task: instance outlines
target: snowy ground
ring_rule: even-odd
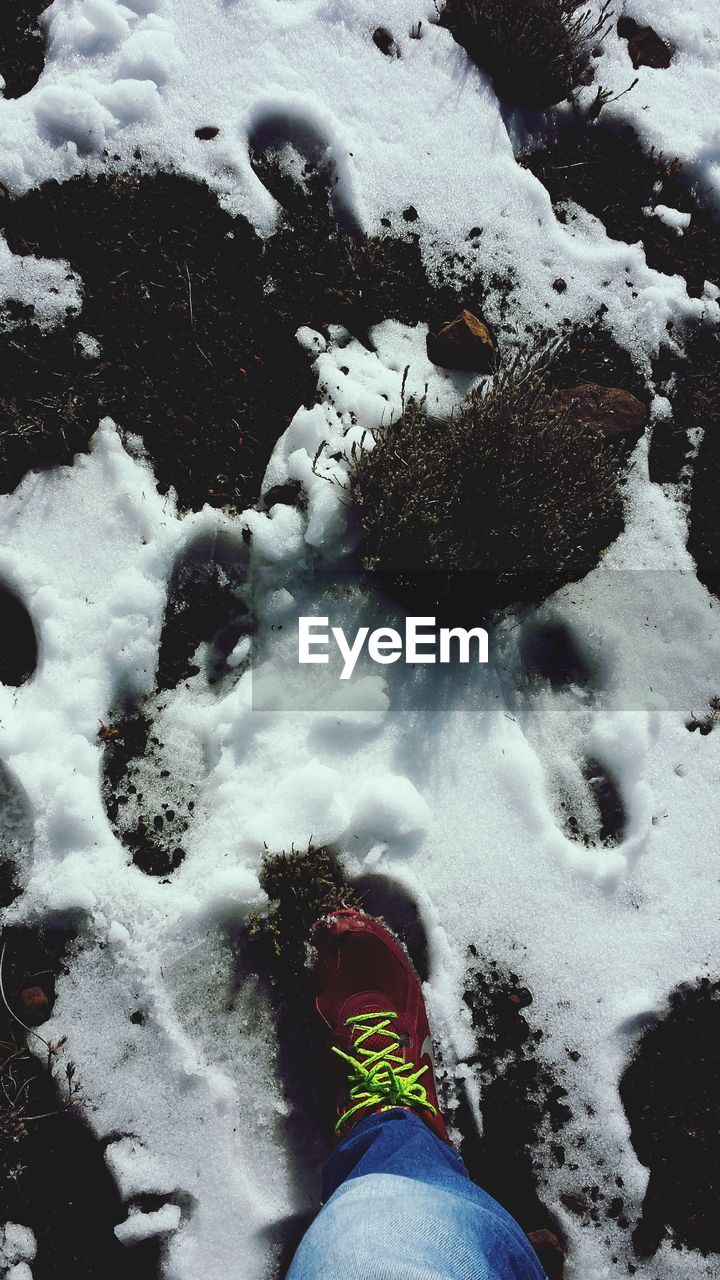
[[[297,616],[328,613],[347,628],[387,617],[386,603],[333,591],[332,569],[353,545],[341,480],[351,442],[401,408],[401,379],[440,409],[459,402],[472,380],[436,370],[425,357],[425,331],[389,322],[374,330],[374,354],[344,332],[298,335],[317,352],[318,404],[298,412],[277,446],[266,483],[300,479],[309,494],[307,514],[285,505],[232,517],[208,508],[180,517],[172,498],[158,495],[149,465],[126,451],[112,421],[100,422],[90,455],[54,472],[30,475],[0,502],[0,579],[23,596],[39,633],[40,660],[36,676],[20,690],[0,686],[0,754],[35,830],[20,870],[25,889],[6,919],[36,922],[53,912],[72,913],[83,943],[60,987],[49,1036],[66,1035],[98,1135],[113,1135],[106,1157],[125,1197],[159,1193],[166,1208],[129,1215],[120,1237],[166,1236],[165,1277],[268,1274],[273,1223],[313,1206],[316,1179],[298,1177],[286,1150],[284,1097],[274,1076],[273,1026],[246,983],[228,1011],[225,992],[233,966],[226,931],[262,901],[257,876],[264,851],[322,842],[403,884],[420,905],[432,948],[428,1004],[448,1063],[462,1064],[474,1047],[461,996],[468,944],[509,964],[532,990],[548,1056],[564,1065],[579,1173],[548,1166],[543,1191],[571,1237],[570,1280],[602,1280],[630,1257],[627,1233],[580,1227],[558,1198],[578,1184],[623,1176],[628,1218],[640,1212],[647,1176],[631,1148],[617,1081],[638,1037],[678,983],[712,972],[720,898],[715,860],[720,733],[688,733],[685,722],[719,692],[720,606],[697,580],[687,551],[684,495],[648,481],[646,440],[639,443],[627,489],[627,529],[597,570],[523,620],[509,618],[492,638],[489,667],[450,672],[363,665],[345,687],[337,665],[309,673],[296,663]],[[589,214],[561,226],[540,183],[514,160],[513,148],[551,125],[507,111],[422,0],[127,0],[55,0],[46,15],[50,55],[40,82],[23,99],[0,103],[0,178],[13,192],[99,166],[103,146],[129,164],[134,150],[206,180],[228,206],[271,234],[276,210],[247,161],[248,144],[271,134],[328,154],[337,177],[336,206],[366,229],[414,204],[427,261],[439,264],[446,248],[466,254],[469,228],[483,226],[471,265],[516,273],[509,318],[520,327],[591,317],[603,301],[614,336],[646,370],[670,319],[720,316],[712,285],[702,299],[689,299],[683,280],[648,269],[642,247],[612,241]],[[253,531],[246,581],[260,625],[252,656],[237,652],[236,678],[211,689],[202,670],[172,693],[160,715],[175,784],[199,788],[185,863],[166,883],[132,867],[102,808],[99,728],[123,694],[152,695],[167,585],[175,562],[210,532],[222,534],[245,560],[244,527]],[[607,111],[634,124],[644,141],[685,158],[708,192],[720,193],[720,137],[714,113],[696,108],[719,98],[720,70],[712,0],[632,0],[625,10],[667,34],[679,51],[668,71],[639,70],[640,85]],[[34,300],[49,324],[83,286],[53,264],[10,260],[0,244],[3,295]],[[562,818],[564,803],[592,835],[598,817],[582,766],[599,761],[616,788],[624,820],[614,845],[570,839]],[[559,689],[536,679],[527,655],[544,626],[554,626],[583,655],[588,681]],[[665,1246],[637,1274],[667,1280],[712,1276],[713,1261]],[[604,46],[597,78],[619,93],[633,77],[625,45],[612,33]],[[384,58],[369,37],[379,23],[392,28],[403,57]],[[211,146],[193,137],[204,122],[222,130]],[[563,294],[547,289],[557,275],[569,282]],[[422,40],[410,40],[410,27],[422,18]]]

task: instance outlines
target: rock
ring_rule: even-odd
[[[402,214],[404,221],[411,222],[417,221],[419,215],[417,209],[412,205],[403,210]]]
[[[640,24],[630,17],[626,16],[621,16],[617,22],[617,33],[621,38],[628,39],[640,30]]]
[[[559,294],[566,291],[567,287],[567,282],[563,278],[559,277],[554,280],[552,288]]]
[[[488,374],[495,368],[497,355],[494,338],[485,323],[467,309],[463,309],[459,316],[442,326],[436,334],[429,333],[427,339],[427,357],[435,364],[443,368]]]
[[[210,140],[216,137],[220,131],[218,126],[201,126],[195,130],[195,137],[201,140]]]
[[[30,1026],[38,1026],[50,1017],[50,1002],[43,988],[38,985],[32,985],[23,989],[20,995],[20,1016],[22,1021]]]
[[[375,44],[385,56],[394,57],[400,57],[399,51],[392,35],[386,28],[380,26],[374,32],[372,37]]]
[[[606,387],[590,382],[573,388],[558,391],[552,399],[552,408],[559,412],[568,412],[571,420],[584,423],[603,433],[608,439],[623,436],[641,436],[644,430],[647,418],[647,411],[644,405],[632,394],[620,388]]]
[[[628,40],[628,51],[635,69],[644,66],[660,69],[665,69],[670,66],[673,56],[673,51],[651,27],[644,27],[637,30]]]
[[[528,1238],[543,1265],[548,1280],[562,1280],[565,1256],[563,1248],[557,1236],[548,1229],[543,1228],[528,1233]]]

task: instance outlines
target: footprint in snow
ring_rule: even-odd
[[[598,760],[588,756],[579,761],[575,769],[563,774],[559,770],[555,780],[559,822],[568,838],[587,847],[616,847],[622,843],[627,827],[628,819],[619,786],[606,766]]]
[[[149,875],[167,876],[181,864],[187,852],[187,840],[207,767],[201,737],[178,711],[178,691],[222,692],[243,673],[254,622],[243,594],[246,585],[247,547],[236,538],[218,532],[200,536],[180,554],[171,576],[161,635],[155,691],[140,703],[131,698],[122,699],[100,734],[105,743],[103,763],[103,796],[111,827],[132,856],[134,864]],[[242,638],[247,638],[247,654],[242,653]]]
[[[555,757],[545,764],[550,799],[558,824],[569,839],[588,848],[613,848],[621,844],[627,831],[628,818],[619,783],[606,763],[590,753],[560,761]],[[573,694],[583,710],[588,709],[602,691],[604,682],[601,665],[574,631],[561,619],[539,622],[535,620],[523,630],[519,648],[526,690],[531,694],[549,687],[556,695]]]
[[[257,106],[250,119],[247,138],[250,162],[256,177],[279,205],[302,203],[302,194],[313,174],[325,188],[333,215],[338,225],[353,234],[360,234],[361,228],[356,212],[357,205],[350,168],[343,147],[332,136],[329,128],[325,129],[309,117],[302,107],[289,102],[282,107],[273,105]]]

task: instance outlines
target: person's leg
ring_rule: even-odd
[[[542,1280],[544,1272],[526,1236],[506,1211],[470,1180],[458,1155],[409,1110],[395,1109],[361,1119],[331,1156],[324,1173],[325,1205],[302,1241],[286,1280],[524,1280]]]
[[[287,1280],[543,1280],[543,1271],[527,1237],[503,1209],[471,1181],[450,1142],[440,1108],[433,1067],[431,1038],[420,981],[401,945],[381,922],[345,907],[318,922],[313,931],[315,1000],[334,1069],[336,1132],[340,1143],[325,1167],[324,1205],[298,1248]]]

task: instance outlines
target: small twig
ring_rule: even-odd
[[[199,344],[196,337],[192,296],[192,285],[189,270],[186,261],[184,264],[188,287],[188,291],[189,313],[193,339],[197,349],[209,365],[213,365],[211,361]]]

